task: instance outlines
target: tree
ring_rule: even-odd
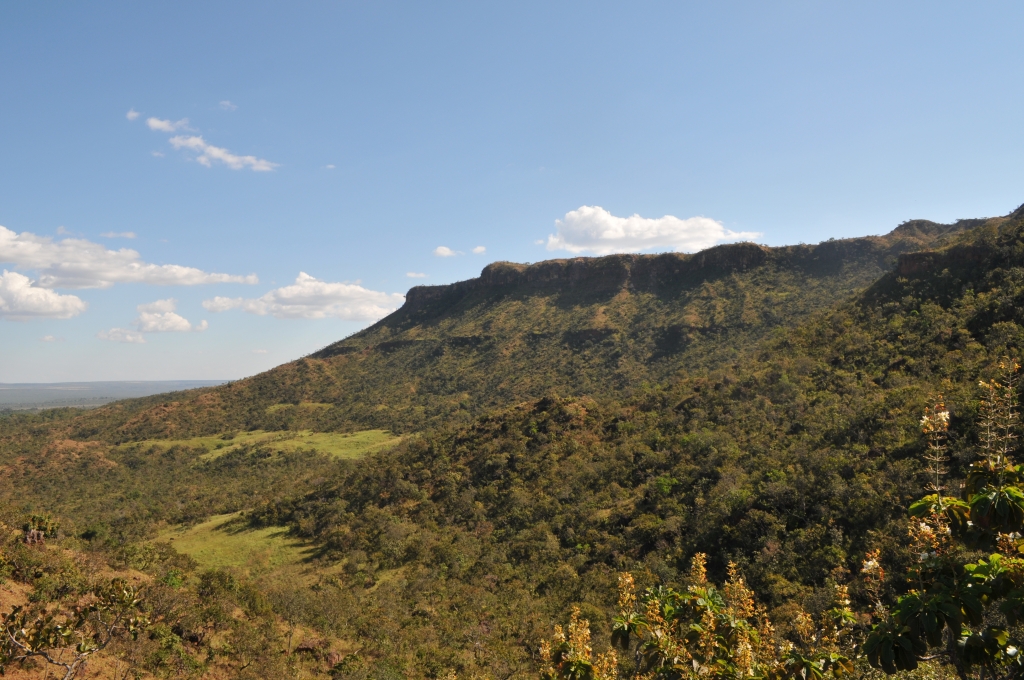
[[[927,457],[931,477],[928,494],[910,506],[910,538],[919,560],[903,578],[906,591],[887,606],[879,586],[885,577],[876,554],[870,554],[862,570],[870,591],[874,591],[878,619],[864,646],[870,663],[890,674],[916,668],[921,660],[938,659],[950,664],[962,680],[1024,678],[1024,659],[1019,651],[1024,641],[1019,624],[1024,618],[1024,542],[1020,536],[1024,519],[1024,467],[1013,462],[1018,423],[1017,402],[1019,365],[1004,359],[1001,378],[982,382],[978,455],[962,485],[960,496],[946,496],[942,483],[949,415],[941,401],[926,411],[920,425],[928,442]]]
[[[105,648],[118,637],[128,636],[135,638],[149,624],[141,609],[141,599],[136,589],[120,579],[114,579],[107,585],[96,588],[87,602],[67,610],[48,608],[44,606],[31,607],[15,606],[8,614],[0,615],[0,675],[8,665],[25,663],[37,658],[64,670],[63,680],[71,680],[77,676],[91,655]]]

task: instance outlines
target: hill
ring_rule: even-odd
[[[446,422],[469,422],[477,413],[548,393],[620,398],[645,385],[697,374],[736,362],[760,340],[780,328],[788,328],[864,288],[891,269],[901,254],[936,246],[968,229],[997,224],[1004,218],[990,220],[964,220],[949,226],[919,220],[905,223],[886,236],[828,241],[820,244],[770,248],[747,243],[720,246],[695,254],[628,255],[548,261],[528,266],[497,262],[485,268],[480,278],[444,286],[426,286],[410,289],[404,307],[367,329],[311,355],[259,375],[218,388],[126,402],[100,410],[83,419],[72,438],[101,437],[121,441],[199,436],[235,430],[388,428],[400,433]],[[303,404],[323,404],[325,408],[305,408]]]
[[[57,512],[90,549],[129,558],[163,535],[188,535],[182,546],[220,544],[209,518],[241,512],[235,540],[255,556],[287,554],[280,528],[305,551],[304,564],[287,563],[283,577],[267,565],[239,577],[265,595],[273,614],[329,637],[333,648],[359,650],[335,677],[439,677],[452,668],[467,676],[524,677],[535,669],[536,641],[575,603],[593,623],[596,640],[607,642],[616,570],[631,569],[643,584],[676,582],[694,552],[708,552],[710,572],[719,582],[730,559],[738,565],[779,621],[788,621],[798,605],[815,614],[826,606],[831,583],[849,581],[854,598],[865,597],[855,573],[867,550],[879,549],[888,565],[907,565],[905,506],[921,494],[919,417],[929,398],[942,391],[952,412],[952,474],[962,476],[975,442],[976,381],[991,374],[1000,357],[1024,350],[1024,209],[1007,217],[945,226],[911,222],[887,236],[776,250],[741,244],[694,256],[632,256],[490,268],[479,280],[414,292],[398,313],[321,353],[226,387],[130,401],[83,414],[65,410],[5,416],[0,434],[0,497],[22,509]],[[271,447],[265,433],[291,428],[287,441],[312,439],[307,430],[368,428],[383,422],[413,432],[396,445],[355,459],[303,447]],[[699,308],[716,321],[719,334],[698,332],[658,356],[659,335]],[[408,381],[448,375],[473,393],[437,383],[430,389],[408,390]],[[600,341],[573,345],[570,333],[604,327],[617,329]],[[494,339],[437,351],[474,330]],[[785,314],[762,310],[782,288]],[[386,400],[362,405],[346,390]],[[547,334],[533,350],[525,339],[532,332]]]
[[[628,568],[650,582],[678,583],[690,557],[698,551],[711,555],[710,570],[720,578],[734,560],[781,622],[790,620],[796,604],[813,614],[828,606],[832,583],[850,581],[853,595],[868,607],[857,573],[867,551],[875,548],[896,571],[918,559],[907,552],[906,505],[922,493],[920,414],[940,392],[951,412],[951,475],[963,480],[977,440],[978,379],[992,376],[1002,355],[1020,356],[1024,338],[1024,210],[999,223],[982,225],[931,252],[908,254],[862,294],[765,341],[739,365],[730,365],[610,404],[583,398],[543,398],[491,413],[464,427],[436,430],[375,457],[373,466],[349,467],[308,494],[271,503],[249,515],[254,526],[288,524],[295,535],[321,544],[324,557],[346,563],[347,583],[354,586],[397,571],[403,577],[361,597],[386,628],[407,631],[411,639],[433,626],[453,630],[452,640],[486,627],[485,649],[513,650],[523,622],[556,615],[577,603],[607,639],[615,571]],[[421,612],[422,593],[440,593],[461,612],[454,619],[441,607]],[[374,653],[419,670],[415,657],[390,652],[378,642]],[[509,660],[496,652],[479,663],[493,673]]]

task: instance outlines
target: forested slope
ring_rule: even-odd
[[[919,220],[906,223],[887,235],[777,248],[746,243],[721,246],[694,254],[628,255],[548,261],[532,265],[490,264],[479,278],[451,285],[412,288],[403,307],[373,326],[307,357],[244,380],[214,389],[128,401],[94,411],[79,420],[73,437],[122,441],[216,433],[232,429],[268,429],[380,427],[407,432],[446,422],[469,422],[474,414],[548,393],[623,398],[639,387],[707,371],[735,362],[775,329],[790,327],[862,289],[892,268],[900,254],[930,247],[980,224],[999,224],[1004,218],[962,221],[949,226]],[[314,410],[273,406],[305,402],[331,404],[330,408]]]
[[[435,431],[376,458],[373,465],[350,468],[306,495],[271,503],[251,514],[253,523],[289,523],[295,533],[315,540],[329,558],[344,560],[353,586],[394,569],[409,576],[364,597],[393,628],[417,630],[442,614],[417,615],[417,591],[444,592],[475,602],[487,613],[506,592],[530,593],[531,609],[541,612],[564,611],[570,602],[583,602],[590,618],[607,626],[614,571],[627,568],[660,582],[676,582],[694,552],[710,554],[712,570],[720,579],[732,559],[785,622],[787,609],[798,604],[813,612],[827,603],[828,584],[850,580],[869,549],[880,549],[888,565],[910,564],[917,557],[906,554],[906,506],[922,489],[920,416],[928,402],[942,392],[951,411],[952,475],[961,478],[976,441],[977,379],[992,375],[1001,355],[1018,355],[1024,343],[1024,221],[1018,213],[1000,227],[983,228],[944,250],[906,257],[862,295],[769,340],[742,365],[724,367],[662,389],[652,389],[620,404],[601,404],[589,399],[542,398],[486,416],[467,427]],[[485,624],[491,615],[462,608],[463,632]],[[506,629],[494,647],[506,649],[513,629]]]

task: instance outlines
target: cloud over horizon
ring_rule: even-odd
[[[208,328],[208,323],[204,320],[197,325],[191,324],[188,320],[176,313],[177,300],[171,298],[157,301],[150,303],[138,305],[137,309],[139,316],[133,323],[140,332],[180,332],[203,331]]]
[[[47,236],[41,236],[27,232],[17,233],[0,225],[0,262],[38,271],[38,287],[43,288],[108,288],[117,283],[144,283],[154,285],[193,285],[217,283],[259,283],[255,273],[245,276],[206,272],[196,268],[179,265],[158,265],[142,261],[139,252],[128,248],[109,250],[102,245],[84,239],[68,238],[57,241]]]
[[[3,270],[0,280],[0,318],[16,321],[22,321],[37,318],[68,319],[85,311],[87,304],[75,295],[62,295],[48,289],[39,287],[28,277],[17,272]]]
[[[108,331],[101,331],[97,334],[97,338],[114,342],[145,344],[145,338],[141,333],[122,328],[113,328]]]
[[[618,253],[634,253],[656,248],[687,252],[694,252],[727,241],[736,241],[757,238],[763,234],[756,232],[734,232],[725,228],[720,222],[706,217],[694,217],[682,219],[669,215],[658,218],[645,218],[635,214],[630,217],[617,217],[599,206],[582,206],[576,210],[568,212],[563,219],[555,221],[557,234],[548,235],[547,246],[548,251],[564,250],[574,253],[590,252],[599,255]]]
[[[369,290],[357,284],[324,282],[301,271],[293,284],[272,290],[258,298],[241,298],[215,297],[202,303],[204,308],[212,312],[221,312],[236,309],[259,315],[269,315],[283,319],[312,319],[335,318],[346,320],[376,320],[394,311],[404,302],[404,296],[396,293],[391,294]]]

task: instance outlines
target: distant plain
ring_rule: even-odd
[[[0,383],[0,410],[29,410],[45,408],[74,407],[84,408],[95,407],[119,400],[224,384],[227,380],[179,380],[175,381],[109,381],[87,382],[31,383]]]

